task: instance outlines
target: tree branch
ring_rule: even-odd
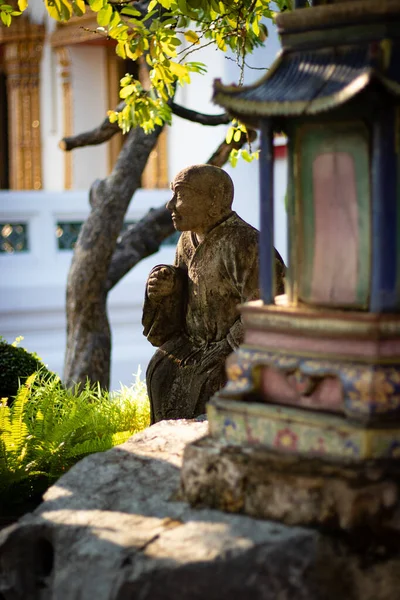
[[[116,134],[121,131],[117,122],[113,123],[110,122],[107,116],[102,123],[97,127],[89,131],[77,135],[64,138],[60,141],[59,146],[61,149],[68,152],[76,148],[102,144],[112,138]],[[117,112],[121,111],[125,104],[124,102],[120,102],[115,110]]]
[[[109,267],[106,287],[107,291],[111,290],[132,268],[142,260],[158,251],[161,243],[175,231],[170,214],[164,205],[156,209],[152,209],[139,221],[130,227],[121,237],[118,242]],[[240,141],[227,144],[224,140],[206,163],[221,167],[228,161],[230,151],[234,148],[239,149],[248,141],[246,134],[242,134]],[[258,134],[253,130],[249,130],[250,141],[254,141]]]
[[[63,138],[59,143],[59,147],[63,150],[67,152],[77,148],[101,144],[109,140],[116,134],[121,131],[117,123],[111,123],[107,116],[102,123],[97,127],[89,131],[73,136]],[[213,126],[228,124],[231,120],[227,113],[223,113],[218,115],[211,115],[200,113],[196,111],[188,109],[172,102],[171,106],[173,114],[187,120],[204,125]],[[116,112],[120,112],[126,103],[120,102],[116,108]]]
[[[242,148],[247,142],[253,143],[257,137],[256,131],[248,128],[248,135],[242,132],[240,140],[237,142],[232,141],[228,145],[225,140],[222,142],[213,154],[208,161],[208,164],[221,167],[228,161],[231,150],[234,149],[238,150]]]
[[[196,111],[188,109],[172,101],[171,108],[173,114],[187,120],[204,125],[211,126],[216,126],[229,123],[231,119],[227,113],[224,113],[216,115],[212,115],[200,113]]]

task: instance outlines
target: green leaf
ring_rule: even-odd
[[[170,37],[169,40],[170,45],[176,47],[180,46],[182,42],[178,38],[174,37]]]
[[[95,12],[99,12],[97,11],[101,10],[105,3],[105,0],[89,0],[89,2],[91,9]]]
[[[105,6],[98,12],[97,17],[97,21],[100,26],[106,27],[109,23],[113,14],[113,10],[111,6],[111,5],[108,4]]]
[[[112,28],[117,28],[118,26],[122,21],[120,16],[118,12],[116,11],[114,11],[111,18],[109,25],[109,33]],[[121,32],[121,28],[119,28],[118,31],[119,34]]]
[[[177,0],[177,4],[179,9],[183,14],[187,14],[188,10],[188,9],[187,5],[186,0]]]
[[[1,11],[0,16],[0,17],[2,21],[5,26],[9,27],[12,21],[12,19],[11,15],[5,12]]]
[[[60,11],[62,20],[67,21],[68,21],[72,13],[72,9],[71,5],[63,0],[61,0]]]
[[[136,17],[141,17],[141,13],[136,9],[130,6],[127,6],[126,8],[125,6],[121,12],[121,14]]]
[[[203,74],[207,72],[207,68],[205,64],[204,63],[196,62],[187,62],[186,65],[189,71]]]

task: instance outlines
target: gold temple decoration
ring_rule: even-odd
[[[109,108],[116,106],[119,96],[119,81],[121,76],[119,65],[120,59],[116,55],[114,46],[107,46],[106,69],[107,93],[107,104]],[[107,145],[108,155],[108,165],[109,173],[111,173],[123,144],[123,138],[122,133],[116,133],[109,141]]]
[[[142,176],[142,187],[149,189],[157,188],[159,189],[168,188],[168,174],[167,151],[167,131],[165,127],[163,131],[160,135],[156,146],[150,155],[146,166]]]
[[[54,48],[96,41],[97,42],[104,40],[106,42],[105,36],[96,32],[98,26],[95,13],[89,11],[80,17],[72,17],[68,22],[62,23],[58,23],[56,29],[50,37],[50,45]]]
[[[24,17],[20,17],[17,19],[13,20],[12,27],[0,27],[0,44],[6,44],[14,42],[20,42],[24,40],[31,40],[29,41],[38,40],[43,42],[44,36],[44,26],[31,23]],[[12,2],[7,3],[12,5]]]
[[[73,133],[72,91],[71,82],[71,62],[69,53],[67,47],[57,47],[56,49],[60,70],[62,90],[63,120],[63,137],[70,137]],[[64,189],[68,190],[72,188],[72,156],[71,152],[64,152]]]
[[[168,162],[167,127],[165,126],[158,139],[156,146],[150,155],[142,176],[142,187],[150,189],[156,188],[161,189],[169,187],[168,170]],[[151,84],[146,63],[143,57],[138,60],[139,72],[139,79],[145,89],[149,89]]]
[[[7,78],[7,95],[9,111],[8,128],[10,164],[10,189],[16,190],[29,189],[39,190],[42,186],[41,163],[39,82],[40,65],[44,36],[44,27],[34,26],[25,21],[18,24],[13,34],[7,34],[4,29],[0,30],[0,42],[6,42],[4,48],[4,67]]]

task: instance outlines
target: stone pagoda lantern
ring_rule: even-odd
[[[187,447],[182,475],[183,490],[191,502],[204,502],[217,507],[295,523],[322,523],[346,528],[379,522],[397,506],[400,447],[400,0],[350,0],[298,9],[277,16],[283,49],[265,76],[253,86],[241,87],[215,84],[214,101],[238,119],[261,130],[260,180],[261,203],[260,266],[262,299],[240,307],[245,329],[245,342],[227,361],[228,384],[208,403],[209,436]],[[273,182],[273,135],[284,132],[288,139],[288,264],[285,296],[274,297]]]

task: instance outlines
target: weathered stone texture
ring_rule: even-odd
[[[384,550],[359,555],[342,541],[322,534],[316,530],[294,527],[208,509],[194,510],[178,496],[181,458],[185,444],[206,433],[207,423],[176,421],[160,423],[132,438],[125,444],[102,454],[89,456],[74,467],[49,490],[42,505],[0,534],[0,600],[200,600],[247,600],[359,600],[398,600],[400,585],[400,561],[392,548],[390,557],[378,553]]]
[[[186,445],[181,475],[181,485],[184,498],[196,507],[200,505],[227,511],[244,513],[256,518],[273,519],[291,525],[321,526],[348,531],[358,528],[368,528],[374,531],[389,530],[396,535],[400,530],[400,486],[400,471],[395,462],[362,461],[332,462],[317,458],[300,457],[295,454],[276,452],[254,445],[234,445],[219,439],[208,436]]]

